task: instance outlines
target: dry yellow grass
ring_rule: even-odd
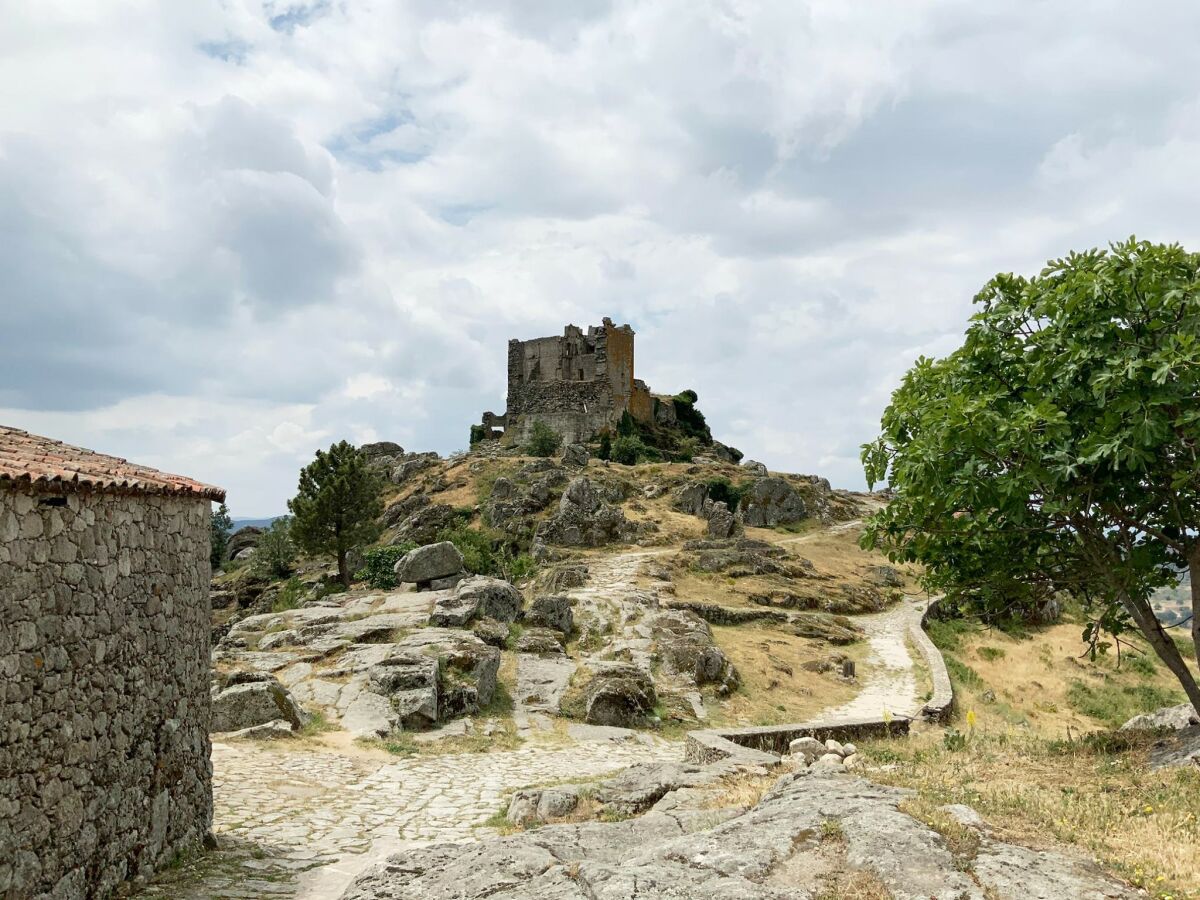
[[[733,662],[741,675],[742,687],[735,693],[717,703],[711,717],[712,725],[765,725],[804,721],[826,707],[842,703],[853,697],[857,689],[830,674],[821,675],[804,669],[802,664],[828,655],[833,651],[825,645],[787,634],[765,625],[746,624],[737,626],[713,626],[712,631],[717,644]],[[859,647],[837,649],[854,657]]]
[[[1154,738],[1097,732],[1100,722],[1069,707],[1071,681],[1141,683],[1154,687],[1170,684],[1162,671],[1116,671],[1115,660],[1102,659],[1096,663],[1076,659],[1081,649],[1078,624],[1063,624],[1020,639],[983,629],[960,636],[953,652],[947,654],[955,680],[959,714],[955,725],[966,737],[963,749],[949,750],[941,728],[920,729],[904,742],[864,742],[859,746],[871,764],[865,774],[871,779],[912,788],[918,792],[910,811],[940,830],[954,828],[933,815],[937,805],[961,802],[976,808],[1003,838],[1032,847],[1075,846],[1158,898],[1200,897],[1200,822],[1200,769],[1150,770],[1146,763],[1146,747]],[[996,702],[985,701],[987,691],[995,691]]]
[[[732,807],[741,807],[749,809],[757,804],[778,778],[778,772],[767,775],[757,775],[745,773],[725,777],[709,788],[710,794],[700,806],[707,809],[724,809]]]
[[[861,870],[840,870],[825,878],[821,888],[814,896],[814,900],[892,900],[893,895],[882,881],[873,873]]]

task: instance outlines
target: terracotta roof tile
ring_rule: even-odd
[[[117,492],[190,495],[217,501],[224,501],[224,490],[185,477],[130,463],[124,459],[106,455],[6,426],[0,425],[0,485],[7,481],[24,483],[51,488],[89,487],[96,490]]]

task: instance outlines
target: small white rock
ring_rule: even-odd
[[[852,754],[845,757],[843,761],[844,767],[848,770],[852,770],[858,768],[861,764],[858,754]]]
[[[843,764],[843,759],[838,753],[827,753],[819,758],[815,764],[822,767],[826,766],[842,768]]]
[[[841,756],[845,755],[842,744],[833,738],[826,740],[824,746],[827,752]]]
[[[842,745],[842,752],[845,757],[849,757],[855,755],[857,751],[856,745],[848,742]]]

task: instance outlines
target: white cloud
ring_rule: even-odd
[[[775,467],[824,473],[840,484],[861,485],[856,448],[871,437],[891,388],[918,353],[946,353],[961,334],[974,292],[997,270],[1035,271],[1046,258],[1131,234],[1200,246],[1200,127],[1192,55],[1200,7],[1154,0],[1129,17],[1127,4],[1077,1],[1028,7],[988,0],[973,4],[756,0],[589,0],[572,3],[284,3],[262,0],[167,5],[160,0],[0,3],[0,308],[0,420],[227,485],[235,513],[279,513],[312,449],[340,438],[396,440],[413,449],[459,448],[479,411],[503,407],[506,342],[612,316],[637,328],[639,373],[660,390],[695,387],[715,432]]]

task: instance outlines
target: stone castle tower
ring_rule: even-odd
[[[657,404],[647,385],[634,376],[634,330],[628,325],[617,326],[606,316],[600,326],[589,326],[586,332],[573,325],[567,325],[562,336],[509,341],[507,408],[504,415],[484,412],[482,422],[487,438],[507,434],[522,442],[535,421],[543,421],[569,442],[584,441],[606,428],[614,427],[626,411],[641,421],[653,421]]]

